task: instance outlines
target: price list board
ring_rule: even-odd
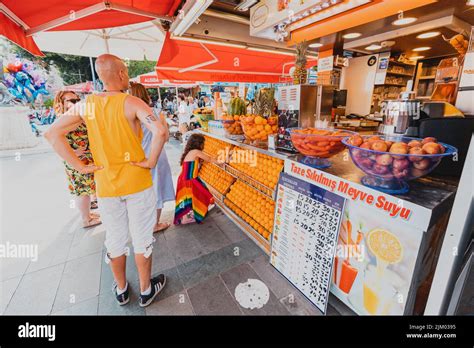
[[[344,208],[345,198],[337,195],[320,187],[306,182],[282,172],[278,186],[270,263],[281,273],[297,288],[320,310],[325,314],[327,306],[335,250]]]

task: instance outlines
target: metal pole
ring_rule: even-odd
[[[158,85],[157,90],[159,99],[161,102],[161,97],[160,88]]]
[[[89,57],[90,63],[90,67],[91,69],[93,84],[95,90],[97,88],[95,75],[93,63],[92,57]]]

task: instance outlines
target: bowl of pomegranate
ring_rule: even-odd
[[[345,145],[341,141],[346,137],[355,135],[358,133],[344,130],[340,130],[317,128],[290,128],[288,130],[294,147],[302,154],[306,156],[301,162],[316,168],[328,168],[332,163],[327,159],[339,153],[345,149]]]
[[[447,144],[439,142],[434,137],[428,137],[423,139],[401,136],[361,136],[356,134],[352,136],[344,138],[341,142],[348,147],[351,158],[355,165],[359,168],[366,174],[361,181],[364,185],[389,194],[403,194],[409,192],[409,186],[407,181],[419,178],[428,174],[440,163],[443,158],[455,156],[457,152],[456,148]]]

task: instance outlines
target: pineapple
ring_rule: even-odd
[[[261,88],[257,93],[255,100],[255,113],[266,118],[267,118],[273,115],[275,88]]]
[[[306,52],[308,48],[308,42],[304,41],[296,45],[295,68],[293,75],[293,84],[305,84],[307,79],[306,62],[307,64]]]

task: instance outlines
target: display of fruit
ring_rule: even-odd
[[[366,136],[354,135],[343,140],[343,141],[349,148],[352,160],[363,171],[368,174],[376,176],[386,180],[410,180],[427,174],[439,164],[443,156],[454,154],[457,150],[453,147],[447,144],[439,143],[434,137],[428,137],[421,139],[406,137],[374,136]]]
[[[283,160],[269,156],[264,154],[258,153],[255,161],[251,161],[247,160],[246,156],[239,156],[240,151],[249,151],[235,146],[230,163],[230,166],[245,174],[253,179],[269,188],[274,189],[279,179],[279,175],[283,168],[284,162]]]
[[[292,142],[295,148],[301,153],[307,156],[326,158],[330,157],[344,150],[345,146],[341,142],[343,138],[355,134],[352,132],[348,131],[311,128],[290,128],[289,130]]]
[[[468,40],[465,37],[462,33],[455,35],[449,39],[442,35],[443,39],[447,42],[462,56],[466,54],[469,44]]]
[[[305,84],[307,79],[307,74],[306,65],[307,61],[306,54],[308,47],[308,42],[304,41],[297,44],[296,46],[295,69],[293,73],[293,84],[297,85],[298,84]]]
[[[205,136],[205,140],[204,147],[203,151],[207,154],[214,158],[216,158],[220,155],[224,156],[225,154],[230,152],[233,147],[234,146],[226,142],[209,136]]]
[[[230,191],[226,194],[225,204],[254,229],[266,239],[269,240],[273,227],[273,219],[275,206],[275,202],[270,198],[264,195],[242,182],[238,180],[230,187]]]
[[[252,114],[260,115],[266,118],[271,117],[274,111],[275,101],[275,88],[260,88],[257,92],[254,99],[255,101],[252,110]]]
[[[243,134],[242,125],[241,127],[240,117],[237,115],[231,116],[233,115],[223,115],[222,117],[223,121],[223,125],[228,136],[238,135],[242,135]]]
[[[250,141],[254,141],[266,143],[268,140],[268,135],[272,134],[276,134],[278,129],[278,120],[277,116],[272,116],[268,118],[263,117],[259,115],[247,115],[245,116],[241,116],[240,118],[242,126],[246,139]]]
[[[202,108],[198,108],[193,111],[194,114],[210,115],[214,113],[213,110],[213,108],[209,107],[200,107]]]
[[[214,117],[213,108],[203,107],[202,108],[198,108],[193,111],[193,113],[196,117],[198,122],[204,131],[208,131],[208,121],[210,120],[214,120]]]
[[[227,173],[222,169],[215,165],[210,163],[204,163],[201,167],[199,171],[199,176],[203,181],[211,186],[215,189],[221,194],[225,194],[229,188],[231,184],[235,181],[234,177]]]
[[[228,113],[233,116],[236,115],[245,115],[246,113],[247,107],[245,102],[242,98],[238,97],[236,97],[231,100],[229,107]]]

